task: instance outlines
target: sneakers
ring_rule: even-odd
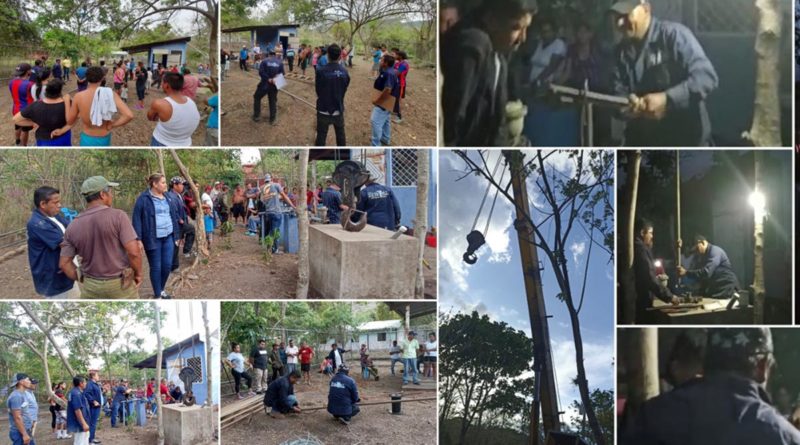
[[[237,398],[240,400],[244,399],[246,397],[244,396],[239,393],[238,395],[237,393]]]
[[[251,117],[252,121],[257,123],[260,122],[260,118],[257,116],[253,116]]]
[[[403,120],[399,118],[394,118],[393,121],[394,123],[399,124],[403,123]]]
[[[345,424],[343,425],[348,425],[350,424],[349,420],[344,419],[346,418],[340,417],[338,419],[340,423]]]
[[[257,395],[255,391],[254,393],[252,390],[247,393],[247,395],[250,397],[252,397]]]
[[[418,381],[414,381],[413,384],[416,385],[420,385],[420,382]]]

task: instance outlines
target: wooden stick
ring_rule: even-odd
[[[22,246],[18,247],[17,248],[2,255],[0,255],[0,263],[4,262],[9,259],[14,257],[26,251],[27,249],[27,244],[23,244]]]

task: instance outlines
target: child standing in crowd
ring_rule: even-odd
[[[399,124],[403,122],[401,110],[401,100],[405,99],[406,84],[406,80],[410,67],[407,59],[407,55],[405,52],[398,49],[394,53],[396,59],[395,68],[399,81],[400,90],[393,110],[396,115],[394,122]]]
[[[376,79],[380,70],[380,64],[382,53],[379,46],[375,45],[373,48],[373,65],[371,71],[373,79]]]
[[[203,205],[202,207],[204,215],[204,224],[205,232],[207,240],[207,246],[210,251],[212,246],[213,236],[213,232],[215,227],[215,223],[211,208],[211,207],[207,205]]]

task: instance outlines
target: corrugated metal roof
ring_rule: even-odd
[[[403,325],[402,324],[402,320],[385,320],[381,321],[372,321],[364,323],[358,326],[357,331],[378,331],[396,329],[401,329]]]

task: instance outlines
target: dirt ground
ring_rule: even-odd
[[[273,255],[269,264],[266,263],[256,237],[249,237],[245,235],[246,228],[240,224],[235,226],[235,230],[225,238],[219,237],[219,231],[215,232],[210,259],[200,263],[190,272],[186,274],[187,280],[177,289],[168,289],[174,298],[187,299],[232,299],[265,298],[272,299],[291,298],[295,295],[298,269],[297,255],[291,254]],[[31,299],[42,298],[35,293],[26,252],[1,263],[5,272],[0,276],[0,299]],[[436,278],[436,248],[426,247],[425,258],[431,267],[425,269],[425,298],[435,299],[437,286]],[[145,280],[139,291],[140,298],[152,298],[152,289],[149,278],[146,257],[143,263]],[[181,267],[187,267],[193,262],[193,258],[186,258],[180,255]],[[312,293],[311,298],[320,298]]]
[[[157,123],[146,120],[146,112],[153,100],[165,97],[160,89],[149,89],[145,98],[143,111],[134,108],[137,102],[136,95],[135,82],[130,80],[127,105],[131,108],[135,118],[125,126],[113,130],[112,141],[112,146],[150,146],[152,134]],[[14,135],[14,128],[11,114],[13,102],[8,90],[8,83],[4,82],[2,86],[3,90],[0,94],[0,146],[14,146],[15,142]],[[202,94],[200,89],[196,98],[196,102],[201,113],[201,121],[192,138],[194,146],[203,146],[205,138],[205,126],[208,113],[202,101],[208,96]],[[79,136],[82,125],[79,121],[72,127],[72,142],[74,146],[79,146]],[[64,91],[69,91],[73,97],[77,86],[75,76],[71,76],[70,81],[64,86]],[[30,135],[28,145],[35,146],[34,131]],[[112,86],[112,76],[110,72],[107,78],[107,85]]]
[[[259,81],[256,69],[245,72],[232,64],[228,76],[221,86],[222,133],[221,142],[223,146],[311,146],[315,144],[316,130],[316,109],[286,94],[278,93],[277,125],[271,126],[268,122],[268,102],[266,96],[262,101],[261,121],[256,123],[251,120],[253,109],[253,94]],[[402,103],[403,124],[392,123],[391,145],[403,147],[418,146],[428,147],[436,145],[436,72],[430,69],[415,69],[409,71],[406,97]],[[370,118],[372,107],[373,81],[370,77],[371,65],[363,61],[354,64],[349,70],[351,80],[345,99],[345,127],[348,146],[369,146],[371,133]],[[285,90],[315,106],[314,71],[308,68],[305,80],[287,76],[288,84]],[[329,147],[335,145],[335,135],[331,126],[326,142]]]
[[[156,419],[149,419],[146,427],[119,427],[111,429],[109,418],[102,417],[98,423],[96,439],[110,445],[154,445],[158,443]],[[51,415],[49,411],[42,410],[39,414],[39,423],[36,428],[34,438],[37,445],[71,444],[72,440],[62,439],[56,440],[50,427]],[[8,417],[4,415],[0,421],[0,430],[5,441],[8,437]],[[216,445],[216,441],[197,445]]]
[[[245,421],[221,431],[221,444],[226,445],[236,445],[250,442],[257,437],[260,444],[280,444],[290,440],[307,438],[311,435],[323,443],[332,444],[342,443],[378,445],[404,443],[436,443],[437,408],[435,401],[402,403],[400,415],[391,415],[391,405],[362,406],[360,413],[346,426],[337,421],[324,409],[286,416],[282,419],[274,419],[266,415],[263,410],[254,415],[249,423]],[[350,374],[355,380],[363,403],[389,400],[392,393],[403,392],[403,399],[436,397],[436,390],[402,390],[402,379],[401,374],[390,376],[388,362],[377,362],[381,380],[365,382],[358,374],[360,369],[355,364]],[[327,405],[327,387],[329,379],[322,374],[312,373],[312,385],[299,384],[294,387],[301,409]],[[222,397],[222,406],[237,400],[232,394]],[[408,436],[410,430],[414,432],[412,437]]]

